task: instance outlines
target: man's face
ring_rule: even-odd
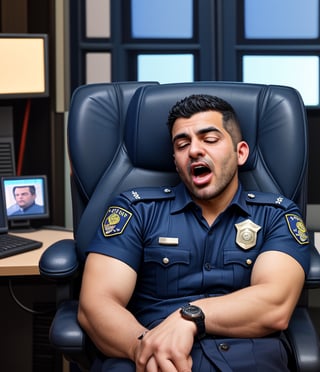
[[[190,118],[180,118],[175,121],[172,130],[172,135],[175,163],[180,177],[187,187],[195,200],[209,200],[221,195],[225,192],[230,195],[234,193],[238,186],[238,166],[243,164],[246,160],[248,155],[248,147],[246,143],[242,141],[237,145],[236,149],[228,132],[224,129],[222,119],[222,114],[214,111],[206,111],[194,115]]]
[[[36,196],[37,195],[32,195],[29,189],[29,187],[23,187],[19,188],[16,188],[14,193],[15,199],[20,208],[22,208],[24,209],[28,207],[34,203]]]

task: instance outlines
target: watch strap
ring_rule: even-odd
[[[197,337],[198,339],[202,339],[206,336],[206,332],[205,325],[204,317],[202,318],[195,318],[194,321],[196,323],[197,329]]]

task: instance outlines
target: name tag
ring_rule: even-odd
[[[159,237],[158,243],[161,245],[175,245],[175,246],[179,244],[179,238],[175,237]]]

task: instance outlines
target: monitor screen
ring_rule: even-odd
[[[21,98],[44,97],[48,96],[48,39],[46,34],[4,34],[0,33],[0,98]]]
[[[11,227],[30,226],[30,220],[49,218],[48,194],[47,181],[46,176],[42,175],[40,176],[10,176],[2,177],[2,192],[3,190],[6,206],[6,214]]]

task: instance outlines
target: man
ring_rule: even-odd
[[[197,371],[287,371],[288,358],[281,331],[286,328],[301,291],[309,265],[308,236],[296,204],[279,195],[243,191],[238,179],[238,167],[246,162],[249,152],[248,144],[243,140],[234,109],[220,98],[207,95],[192,95],[177,103],[170,112],[168,122],[172,140],[175,165],[183,183],[174,188],[141,188],[123,193],[111,203],[94,240],[88,250],[82,285],[78,318],[80,323],[106,358],[102,357],[96,361],[93,371],[183,372]]]
[[[44,207],[35,203],[35,201],[37,196],[35,186],[31,185],[29,186],[15,186],[13,189],[13,193],[16,203],[16,204],[8,209],[8,215],[13,216],[18,215],[43,213]]]

